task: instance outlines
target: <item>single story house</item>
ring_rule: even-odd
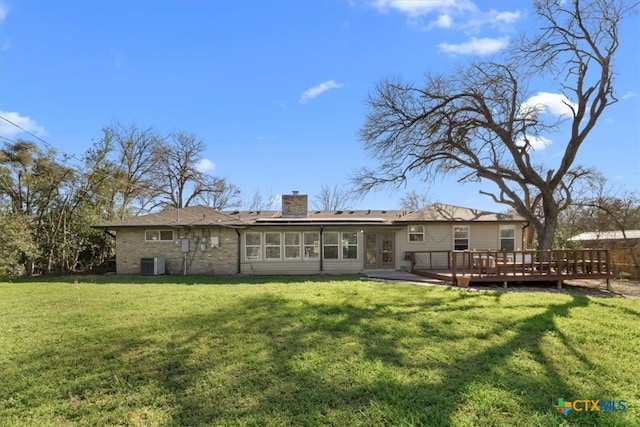
[[[118,274],[345,274],[387,269],[404,270],[411,268],[407,252],[417,251],[486,250],[521,250],[523,230],[528,224],[521,216],[489,212],[437,203],[416,211],[392,210],[352,210],[326,211],[308,210],[308,196],[294,192],[289,195],[282,195],[282,211],[217,211],[204,206],[196,206],[179,209],[170,208],[161,212],[109,222],[96,226],[116,235],[116,270]]]

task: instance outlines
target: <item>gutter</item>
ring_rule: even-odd
[[[320,228],[320,249],[319,247],[320,255],[320,272],[323,272],[323,232],[324,226],[321,225]]]
[[[241,274],[241,235],[239,229],[240,228],[235,228],[235,229],[237,236],[237,275]]]
[[[521,244],[522,250],[527,250],[527,248],[525,248],[525,234],[524,230],[529,227],[531,226],[530,222],[526,222],[526,224],[525,225],[521,227]]]

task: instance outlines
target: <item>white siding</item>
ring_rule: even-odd
[[[407,251],[449,251],[453,250],[454,241],[453,236],[453,225],[469,225],[469,249],[485,250],[498,250],[500,246],[499,230],[500,225],[513,224],[515,229],[515,250],[521,250],[522,242],[522,223],[474,222],[465,223],[463,222],[449,223],[423,223],[425,229],[424,242],[409,242],[408,226],[397,234],[397,268],[402,268],[406,269],[410,267],[410,261],[404,259],[404,256]],[[434,256],[433,263],[434,267],[446,267],[446,258],[444,255],[441,260],[437,255],[431,255]]]

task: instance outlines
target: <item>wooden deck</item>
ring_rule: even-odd
[[[540,281],[555,282],[560,288],[563,280],[578,279],[606,279],[609,285],[609,279],[614,278],[614,271],[608,250],[560,249],[562,250],[530,251],[505,251],[485,250],[463,251],[414,251],[405,253],[411,261],[411,273],[436,279],[452,281],[458,285],[471,282],[500,283],[506,288],[509,282]]]

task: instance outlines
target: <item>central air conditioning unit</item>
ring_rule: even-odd
[[[141,270],[141,274],[146,275],[160,275],[165,274],[165,257],[154,257],[152,258],[141,258],[140,262]]]

